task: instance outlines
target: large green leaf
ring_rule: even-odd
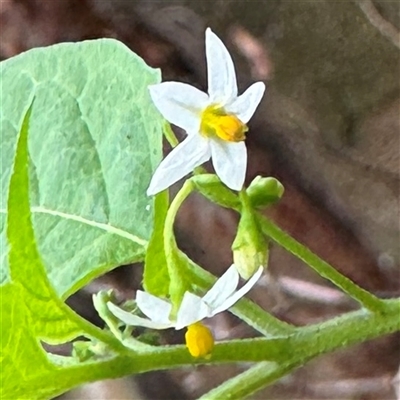
[[[35,95],[35,112],[32,118],[29,139],[30,169],[30,200],[37,243],[50,280],[58,294],[65,297],[92,278],[118,265],[143,259],[152,224],[152,201],[145,193],[151,175],[161,156],[161,136],[163,120],[152,104],[148,91],[148,85],[160,82],[160,72],[152,69],[120,42],[108,39],[62,44],[29,51],[0,64],[1,104],[0,114],[2,143],[1,150],[0,239],[1,252],[0,281],[4,283],[9,280],[6,231],[6,204],[11,172],[19,129],[25,111]]]
[[[11,280],[0,288],[1,324],[1,367],[2,375],[1,398],[41,398],[39,387],[32,388],[35,379],[49,374],[56,369],[39,344],[38,337],[53,342],[60,342],[77,336],[81,331],[78,323],[79,319],[71,318],[67,307],[56,297],[47,280],[43,266],[36,248],[30,216],[28,189],[27,146],[28,124],[31,111],[31,106],[24,119],[19,137],[14,170],[11,181],[8,203],[8,222],[7,235],[9,242],[9,259]],[[36,364],[32,369],[32,360]]]

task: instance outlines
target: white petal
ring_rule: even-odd
[[[194,87],[187,84],[176,82],[163,82],[163,83],[149,86],[150,95],[155,105],[164,117],[164,118],[188,132],[198,132],[200,125],[200,115],[202,111],[209,103],[209,99],[206,93],[202,92]]]
[[[261,100],[265,90],[265,84],[262,82],[257,82],[252,85],[241,95],[235,99],[229,104],[227,104],[224,108],[226,112],[236,115],[242,122],[246,124],[250,119],[253,115],[255,111]]]
[[[145,318],[142,318],[132,314],[124,310],[110,302],[108,302],[107,305],[111,313],[120,320],[127,325],[132,326],[139,326],[154,329],[165,329],[173,327],[175,325],[172,323],[165,324],[161,323],[152,321]]]
[[[203,301],[207,304],[213,309],[217,308],[228,298],[233,294],[236,289],[239,282],[239,275],[235,265],[232,265],[216,282],[210,290],[206,294],[203,298]]]
[[[149,293],[138,290],[136,294],[136,303],[139,309],[150,319],[155,322],[164,323],[169,323],[170,321],[169,317],[171,312],[172,306],[170,303],[155,296]]]
[[[226,310],[233,306],[237,301],[250,291],[250,290],[255,284],[261,276],[263,272],[263,268],[261,265],[259,268],[253,276],[247,281],[245,285],[231,296],[222,304],[217,308],[213,310],[212,315],[214,315],[218,313]]]
[[[236,76],[233,61],[227,49],[221,40],[212,32],[210,28],[207,28],[206,33],[206,53],[207,63],[208,85],[208,92],[212,103],[216,103],[224,105],[234,99],[237,95],[237,89]]]
[[[209,139],[205,138],[199,134],[193,134],[188,137],[168,154],[168,156],[160,163],[153,176],[148,189],[147,190],[147,195],[153,195],[167,188],[192,171],[196,167],[209,160],[211,153]]]
[[[234,190],[238,191],[242,189],[244,183],[247,164],[247,150],[244,142],[228,142],[217,139],[213,139],[211,142],[211,154],[213,165],[218,176],[225,185]]]
[[[189,292],[185,292],[182,302],[178,311],[177,317],[177,321],[175,327],[176,331],[201,320],[211,315],[211,310],[204,302],[200,297],[193,294]]]

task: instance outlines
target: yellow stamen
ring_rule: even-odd
[[[190,353],[194,357],[202,357],[209,358],[214,345],[214,339],[210,329],[199,322],[188,326],[185,336],[186,345]]]
[[[234,115],[226,114],[224,110],[216,106],[209,106],[202,112],[200,129],[202,134],[209,136],[216,136],[226,141],[237,142],[245,140],[245,134],[248,130],[248,127]]]

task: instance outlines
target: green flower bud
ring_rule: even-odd
[[[77,359],[81,362],[87,361],[88,360],[94,358],[95,354],[92,349],[92,342],[88,341],[75,341],[73,343],[72,356]]]
[[[249,198],[250,202],[253,207],[265,207],[269,205],[273,204],[280,200],[284,192],[284,187],[277,179],[270,177],[265,177],[257,176],[251,183],[247,189],[246,192]]]
[[[94,307],[99,315],[105,322],[113,334],[118,338],[122,338],[125,334],[119,330],[120,322],[109,310],[107,304],[109,302],[115,302],[115,298],[112,289],[107,291],[101,291],[93,295],[93,303]],[[124,303],[124,308],[133,309],[135,308],[135,305],[130,304],[130,302]]]
[[[93,297],[93,301],[94,307],[98,313],[100,317],[104,320],[110,319],[114,321],[115,322],[119,321],[118,320],[109,310],[107,306],[107,302],[111,301],[111,302],[115,301],[115,299],[112,288],[111,290],[104,290],[100,291],[92,296]]]
[[[240,202],[237,196],[228,188],[224,185],[216,175],[212,174],[200,174],[192,177],[191,180],[195,186],[198,191],[204,196],[213,202],[223,207],[237,209],[240,207]]]
[[[91,360],[100,359],[111,355],[108,347],[104,343],[94,340],[89,341],[77,341],[73,342],[72,356],[76,358],[81,362]]]
[[[266,241],[258,226],[256,219],[254,217],[252,209],[244,204],[242,208],[242,212],[238,227],[237,235],[232,245],[233,259],[235,265],[241,277],[248,280],[260,266],[264,266],[267,262],[268,250],[268,246]]]

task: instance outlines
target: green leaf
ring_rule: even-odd
[[[29,120],[32,108],[32,104],[25,114],[17,141],[16,155],[12,170],[7,206],[7,235],[9,246],[9,264],[10,280],[0,287],[1,342],[0,361],[1,378],[0,399],[44,399],[51,398],[77,385],[106,377],[122,376],[127,366],[120,367],[122,359],[115,356],[115,352],[126,354],[126,350],[120,342],[109,333],[103,331],[84,320],[65,305],[51,286],[37,248],[31,218],[29,199],[28,152],[28,136]],[[80,363],[78,359],[45,353],[40,341],[50,344],[63,343],[82,335],[95,340],[88,342],[88,348],[95,351],[96,360],[89,358],[88,362]],[[130,356],[135,357],[137,353],[133,352]]]
[[[50,361],[39,342],[39,338],[48,342],[58,343],[75,337],[81,333],[80,325],[70,315],[66,306],[56,297],[47,280],[44,268],[36,247],[30,216],[28,185],[28,162],[27,140],[29,119],[32,110],[31,106],[26,113],[19,136],[13,174],[11,179],[8,203],[8,214],[7,235],[9,243],[9,260],[11,280],[0,288],[0,298],[2,322],[1,335],[1,369],[2,373],[1,398],[40,398],[36,388],[30,393],[31,380],[49,374],[55,367]],[[32,369],[32,360],[36,364]]]
[[[2,129],[0,215],[0,243],[2,250],[0,268],[0,282],[5,283],[10,279],[7,255],[9,246],[6,236],[6,206],[3,200],[7,198],[11,171],[21,118],[35,95],[35,111],[29,134],[31,208],[37,243],[50,280],[57,292],[65,298],[93,278],[119,265],[143,260],[151,231],[153,200],[144,195],[151,176],[162,155],[161,147],[163,119],[152,104],[148,91],[148,85],[160,82],[160,72],[152,69],[120,42],[108,39],[62,44],[29,51],[0,64],[0,82],[3,94],[0,121]]]
[[[164,245],[164,226],[169,204],[169,200],[168,191],[163,191],[155,196],[154,213],[154,230],[148,246],[148,250],[146,254],[143,284],[145,290],[157,296],[167,296],[169,292],[169,288],[170,280],[165,252]]]

